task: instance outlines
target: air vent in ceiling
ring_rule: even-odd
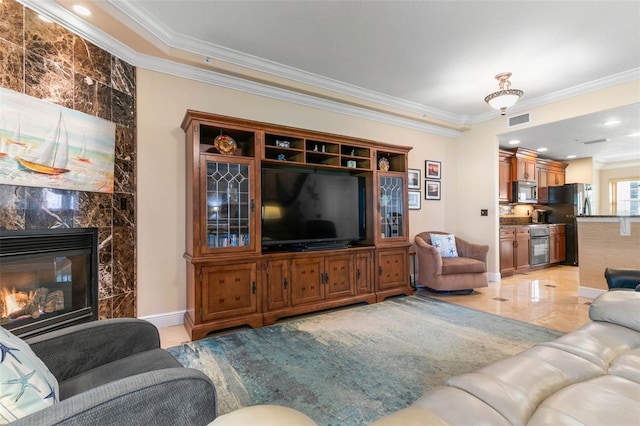
[[[580,142],[581,143],[587,145],[593,144],[607,142],[611,140],[607,138],[602,138],[604,139],[599,139],[595,140]]]
[[[512,127],[516,126],[530,123],[530,113],[525,113],[527,114],[522,114],[517,116],[513,116],[508,118],[508,127]]]

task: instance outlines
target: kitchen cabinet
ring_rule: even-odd
[[[517,226],[513,227],[505,227],[500,229],[500,267],[501,275],[506,276],[515,273],[521,273],[527,271],[530,267],[530,235],[528,226]]]
[[[566,258],[566,231],[565,226],[561,225],[555,225],[549,227],[549,245],[550,243],[549,251],[550,263],[556,263],[563,262]]]
[[[561,186],[565,184],[565,170],[568,165],[565,163],[557,161],[542,159],[538,159],[537,162],[538,190],[538,200],[540,204],[544,204],[548,203],[548,187],[557,186]]]
[[[537,181],[536,164],[536,157],[532,155],[528,155],[517,153],[512,159],[512,180]]]
[[[500,150],[499,157],[499,202],[504,203],[509,203],[511,200],[511,173],[512,175],[511,168],[512,168],[511,159],[514,153],[504,150]]]

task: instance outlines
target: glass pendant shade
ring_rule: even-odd
[[[523,90],[511,89],[509,79],[512,73],[502,73],[495,76],[499,83],[499,91],[487,95],[484,99],[489,105],[496,109],[500,110],[502,115],[505,115],[506,109],[514,105],[523,94]]]

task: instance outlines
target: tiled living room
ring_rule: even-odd
[[[509,119],[526,115],[533,119],[524,129],[609,111],[636,110],[640,102],[640,62],[633,54],[587,75],[579,84],[536,76],[532,66],[513,67],[513,85],[526,93],[504,116],[482,99],[498,87],[493,76],[511,63],[485,64],[481,73],[468,68],[469,54],[494,52],[505,60],[513,55],[495,43],[473,46],[489,9],[504,14],[515,6],[505,2],[361,2],[83,2],[95,15],[78,15],[71,0],[0,0],[0,295],[3,325],[0,329],[0,423],[41,425],[56,424],[224,424],[465,425],[481,419],[488,424],[561,424],[577,419],[583,424],[635,424],[640,415],[640,321],[636,291],[609,291],[600,272],[595,286],[585,284],[577,266],[558,264],[500,278],[498,138],[513,131]],[[299,26],[336,36],[346,29],[352,41],[378,40],[383,16],[399,35],[425,29],[436,32],[446,50],[442,35],[463,22],[479,31],[439,59],[422,51],[440,46],[424,37],[404,38],[407,44],[420,38],[422,63],[385,60],[384,70],[379,58],[400,49],[383,42],[368,50],[340,42],[327,48],[277,49],[283,54],[299,51],[310,57],[343,55],[342,66],[359,50],[377,55],[353,85],[243,52],[196,42],[197,50],[176,33],[148,25],[155,7],[156,18],[177,6],[174,18],[196,25],[196,16],[216,16],[216,31],[233,24],[233,34],[256,40],[308,41]],[[280,221],[279,233],[294,229],[283,209],[297,184],[280,182],[268,204],[261,186],[264,168],[288,169],[357,179],[364,226],[360,243],[313,252],[280,252],[260,243],[265,220]],[[412,292],[410,253],[416,233],[441,229],[489,246],[484,272],[489,284],[466,295],[437,295],[420,285]],[[596,18],[619,20],[610,30],[635,51],[639,6],[624,1],[607,10],[599,2],[587,2],[583,17],[567,4],[556,5],[552,15],[582,27]],[[630,157],[604,164],[592,159],[567,160],[567,177],[599,185],[599,210],[607,217],[609,183],[640,176],[637,160]],[[473,105],[451,112],[377,91],[365,81],[394,81],[396,95],[438,97],[436,87],[462,88],[469,79],[479,91],[463,90]],[[54,122],[69,131],[67,166],[32,164],[49,139],[40,131]],[[449,57],[463,73],[442,75],[419,91],[400,72],[422,69],[426,77]],[[239,206],[237,231],[221,238],[220,203]],[[222,200],[213,188],[198,192],[218,178],[223,162],[241,185],[227,189]],[[297,286],[301,276],[319,272],[322,296]],[[262,27],[272,8],[297,16],[282,25]],[[307,186],[304,206],[320,204],[324,188]],[[614,230],[638,235],[636,215]],[[220,9],[179,19],[188,7]],[[624,263],[611,266],[640,269],[629,249]],[[40,335],[35,331],[40,320],[55,330]],[[433,17],[449,20],[461,5],[447,31]],[[60,288],[45,288],[49,271]],[[28,263],[29,279],[15,272]],[[589,258],[598,267],[608,253]],[[96,138],[88,128],[110,129]],[[338,269],[354,280],[335,280]],[[407,19],[400,25],[393,18],[396,11]],[[253,179],[249,190],[241,184],[247,176]],[[540,11],[534,2],[518,5]],[[79,288],[69,278],[83,276]],[[588,57],[604,56],[587,48]]]

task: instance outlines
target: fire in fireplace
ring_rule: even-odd
[[[27,337],[81,322],[97,319],[97,228],[74,228],[72,229],[57,229],[10,231],[0,231],[0,325],[20,336]]]

